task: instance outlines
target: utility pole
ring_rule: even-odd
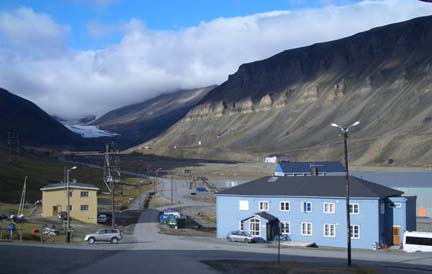
[[[173,204],[173,176],[171,173],[171,204]]]
[[[69,177],[70,171],[76,169],[77,167],[78,166],[74,166],[66,170],[66,186],[67,204],[67,218],[66,237],[66,242],[69,243],[70,243],[71,237],[70,232],[70,192]]]
[[[347,145],[348,133],[350,129],[351,128],[358,125],[361,122],[357,121],[348,127],[344,127],[333,123],[330,126],[337,127],[342,131],[344,139],[344,148],[345,168],[346,166],[345,173],[345,183],[346,205],[346,220],[347,228],[346,226],[347,244],[347,264],[350,268],[351,264],[351,233],[350,212],[349,208],[350,200],[350,190],[349,179],[348,156],[348,147]]]
[[[119,157],[117,148],[114,142],[106,144],[105,158],[104,171],[104,182],[110,192],[111,196],[112,210],[111,208],[112,219],[111,217],[112,224],[112,228],[115,228],[115,184],[120,182],[120,168],[118,165],[119,161]],[[122,194],[122,187],[121,192]]]

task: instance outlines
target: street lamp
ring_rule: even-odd
[[[78,166],[74,166],[66,170],[66,179],[67,197],[67,215],[66,238],[66,242],[69,243],[70,241],[70,204],[69,181],[69,177],[70,171],[76,169],[77,167]]]
[[[350,220],[349,203],[350,199],[349,178],[348,157],[348,153],[347,142],[349,130],[353,127],[359,125],[360,123],[361,122],[357,121],[351,125],[347,127],[343,127],[334,123],[331,124],[331,126],[339,128],[343,133],[344,140],[344,144],[345,166],[346,167],[345,174],[345,187],[346,209],[346,221],[347,225],[346,229],[347,239],[347,260],[348,266],[351,266],[351,245]]]

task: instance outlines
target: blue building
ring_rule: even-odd
[[[339,162],[278,162],[275,167],[274,176],[304,176],[317,175],[321,176],[330,175],[343,175],[345,171],[344,166]]]
[[[320,246],[346,247],[345,178],[341,176],[294,176],[292,177],[264,177],[226,190],[216,194],[217,238],[224,238],[230,232],[234,230],[243,230],[264,240],[272,240],[277,233],[280,221],[281,234],[287,234],[292,241],[315,243]],[[403,192],[354,177],[350,177],[350,203],[352,248],[371,248],[374,242],[390,245],[399,245],[404,231],[412,231],[416,229],[416,197],[402,197]]]

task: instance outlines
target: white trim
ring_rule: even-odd
[[[350,232],[351,230],[351,226],[353,231],[352,232],[353,237],[350,238],[353,239],[360,239],[360,225],[352,224],[351,223]],[[357,226],[358,228],[358,237],[354,237],[354,226]],[[350,233],[351,235],[351,232]]]
[[[323,225],[323,236],[327,238],[336,238],[336,224],[330,224],[326,223],[324,224]],[[326,232],[326,226],[328,226],[328,230],[329,234],[327,236],[325,232]],[[331,231],[330,227],[333,227],[333,235],[331,235]]]
[[[313,234],[313,227],[312,222],[301,222],[301,235],[304,236],[312,236]],[[305,223],[306,225],[309,224],[310,226],[310,234],[304,234],[303,231],[303,226]],[[307,231],[307,226],[306,228],[306,233]]]
[[[290,221],[280,221],[281,225],[282,223],[287,224],[288,224],[288,233],[282,233],[282,232],[281,230],[281,234],[286,235],[290,235],[291,233],[291,228]]]
[[[335,214],[336,208],[336,204],[331,202],[324,202],[323,205],[323,213],[328,214]],[[326,212],[326,205],[328,205],[328,209],[331,211]],[[332,208],[333,206],[333,211],[331,210]]]
[[[99,188],[95,187],[89,187],[73,186],[69,186],[70,189],[77,189],[92,190],[99,191]],[[65,186],[53,187],[45,187],[40,189],[41,191],[52,190],[58,190],[62,189],[66,190],[67,188],[66,184]]]
[[[286,212],[290,212],[290,207],[291,209],[290,202],[291,201],[280,201],[279,204],[279,211]],[[281,209],[282,205],[282,203],[287,203],[288,205],[288,210],[283,210]]]
[[[360,214],[360,204],[358,203],[350,203],[349,205],[351,206],[352,204],[353,212],[350,212],[350,214],[355,214],[353,215]],[[357,205],[357,212],[354,212],[354,205]]]
[[[270,203],[269,201],[261,200],[263,201],[259,201],[259,206],[258,210],[261,211],[269,211],[270,207]],[[267,204],[267,209],[261,209],[261,203]]]
[[[249,221],[249,233],[251,236],[255,236],[260,237],[261,233],[260,235],[261,229],[261,223],[259,218],[253,217],[255,218],[251,218]],[[252,220],[256,220],[258,223],[258,235],[256,235],[252,234],[252,230],[251,228],[252,224]]]

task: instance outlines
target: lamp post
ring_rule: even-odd
[[[67,202],[67,215],[66,234],[66,242],[69,243],[70,241],[70,190],[69,179],[69,175],[71,171],[77,168],[77,166],[74,166],[66,170],[66,176]]]
[[[351,248],[350,217],[349,206],[350,198],[349,179],[348,156],[348,150],[347,143],[348,135],[350,128],[356,126],[361,122],[357,121],[351,125],[347,127],[343,127],[334,123],[331,124],[331,126],[339,128],[343,133],[344,141],[344,145],[345,167],[346,167],[345,174],[345,187],[346,209],[346,221],[347,225],[346,229],[347,241],[347,262],[348,266],[351,266]]]

